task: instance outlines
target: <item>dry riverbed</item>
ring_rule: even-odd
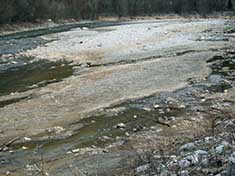
[[[0,91],[0,135],[1,139],[0,152],[0,174],[19,175],[165,175],[188,175],[233,174],[235,144],[233,131],[234,121],[234,108],[235,94],[234,89],[235,69],[234,64],[235,60],[235,34],[225,30],[229,27],[234,26],[234,21],[219,19],[187,19],[175,20],[149,20],[107,24],[85,25],[58,33],[52,33],[37,31],[41,34],[0,40],[3,45],[0,48]]]

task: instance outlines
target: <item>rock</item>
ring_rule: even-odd
[[[214,84],[218,84],[224,80],[221,75],[213,74],[215,75],[210,75],[208,78],[208,80],[209,82]]]
[[[188,143],[180,147],[179,151],[191,151],[195,149],[196,147],[194,143]]]
[[[203,150],[198,150],[194,152],[195,154],[199,156],[208,155],[208,152]]]
[[[200,159],[199,161],[199,156],[197,155],[190,155],[185,158],[186,159],[191,163],[189,164],[195,164],[199,163]]]
[[[215,148],[215,152],[218,154],[223,154],[225,150],[225,146],[223,145],[221,145]]]
[[[181,109],[185,109],[186,107],[186,106],[182,104],[178,107]]]
[[[183,159],[179,161],[178,164],[180,167],[180,168],[184,169],[182,168],[186,168],[190,166],[191,164],[187,159]]]
[[[5,147],[1,149],[3,150],[1,151],[5,152],[9,151],[9,148],[7,147]]]
[[[25,146],[22,146],[23,151],[24,150],[27,150],[29,148]]]
[[[76,153],[80,152],[80,149],[76,149],[72,150],[72,153]]]
[[[8,171],[4,174],[8,175],[11,175],[11,172]]]
[[[204,99],[201,99],[201,102],[206,102],[206,99],[202,98]]]
[[[207,167],[209,163],[209,160],[206,158],[202,159],[201,162],[202,166]]]
[[[103,153],[108,153],[109,151],[107,149],[103,149]]]
[[[213,138],[214,137],[205,137],[205,142],[206,144],[210,144],[212,142]]]
[[[223,161],[221,159],[217,158],[211,158],[209,161],[209,165],[214,167],[218,168],[223,166]]]
[[[125,128],[127,126],[123,123],[120,123],[116,125],[116,128]]]
[[[229,148],[233,146],[232,145],[225,141],[224,141],[220,144],[224,145],[225,148]]]
[[[147,165],[138,166],[140,167],[136,168],[136,172],[139,173],[146,171],[150,166],[148,165],[150,164],[145,164]]]
[[[149,108],[144,108],[145,111],[151,111],[151,109]]]
[[[160,107],[161,106],[157,104],[153,106],[155,107],[153,108],[157,108],[156,109]]]
[[[30,89],[34,89],[40,87],[36,84],[34,84],[30,86],[27,87]]]
[[[27,141],[31,141],[32,139],[28,137],[24,137],[24,140]]]
[[[226,172],[226,176],[235,176],[235,157],[233,156],[229,158],[228,166]]]
[[[128,138],[130,135],[127,131],[125,134]]]
[[[49,133],[54,133],[59,134],[64,131],[66,130],[62,127],[60,126],[54,126],[56,127],[48,128],[46,131]]]
[[[99,140],[106,141],[110,140],[110,137],[106,136],[104,136],[100,138],[101,139]]]
[[[160,175],[161,176],[173,176],[169,171],[165,170],[163,170]]]
[[[135,132],[138,132],[139,130],[135,128],[131,129]]]
[[[189,176],[189,171],[185,170],[183,172],[182,170],[179,174],[179,176]]]

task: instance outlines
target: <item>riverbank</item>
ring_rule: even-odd
[[[1,155],[5,164],[1,167],[2,174],[9,172],[13,175],[30,173],[34,174],[47,172],[51,175],[69,174],[78,173],[86,175],[111,173],[115,174],[122,170],[124,175],[129,172],[149,173],[148,168],[156,167],[137,156],[143,157],[150,151],[154,151],[151,157],[159,154],[159,147],[171,156],[176,155],[180,161],[183,156],[176,153],[177,148],[186,143],[211,135],[209,128],[212,121],[210,112],[220,116],[224,121],[226,114],[234,114],[234,36],[225,32],[225,28],[234,24],[233,20],[216,19],[212,20],[198,19],[176,19],[172,20],[147,20],[125,22],[121,24],[98,27],[91,27],[81,26],[64,32],[41,35],[31,39],[47,42],[19,52],[1,57],[1,74],[21,74],[14,70],[20,71],[28,69],[31,74],[33,68],[38,69],[42,59],[47,60],[44,74],[53,73],[53,78],[49,79],[49,83],[34,81],[33,85],[27,85],[28,89],[7,93],[0,97],[1,142],[6,145],[1,146]],[[55,72],[60,71],[69,70],[69,75],[59,80],[53,80],[59,76]],[[9,45],[13,42],[28,42],[23,38],[8,41]],[[30,74],[24,74],[23,79],[28,80]],[[169,172],[178,173],[184,170],[177,169]],[[156,173],[160,168],[155,168]],[[128,169],[124,173],[123,168]],[[58,62],[62,60],[67,62]]]
[[[67,25],[83,23],[92,22],[91,20],[77,20],[73,19],[67,20],[60,20],[56,22],[49,19],[47,20],[43,20],[39,22],[31,23],[31,22],[4,24],[0,25],[0,35],[5,35],[14,34],[20,32],[24,32],[41,29],[49,28]],[[218,14],[209,15],[206,17],[204,17],[198,14],[199,15],[191,15],[183,16],[175,14],[161,15],[144,16],[128,17],[105,16],[101,16],[96,20],[93,22],[112,22],[123,21],[144,20],[154,20],[175,19],[214,19],[218,18],[223,19],[234,19],[235,17],[234,15],[230,15],[230,13],[225,14],[227,13],[222,14],[220,13],[216,13]]]

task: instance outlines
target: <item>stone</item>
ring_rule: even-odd
[[[205,158],[201,160],[201,162],[202,166],[206,167],[207,165],[208,167],[209,161],[207,158]]]
[[[185,158],[186,159],[191,163],[189,164],[195,164],[199,163],[199,156],[197,155],[190,155]]]
[[[198,150],[194,152],[195,154],[200,156],[207,155],[208,155],[208,152],[203,150]]]
[[[104,136],[100,138],[101,139],[99,140],[106,141],[110,140],[110,137],[106,136]]]
[[[156,109],[160,107],[161,106],[157,104],[153,106],[155,107],[153,108],[157,108]]]
[[[181,109],[187,108],[186,107],[186,106],[182,104],[178,107]]]
[[[144,110],[149,112],[150,111],[152,110],[149,108],[144,108]]]
[[[208,78],[208,80],[210,83],[217,84],[218,84],[224,80],[221,75],[216,74],[212,74],[214,75],[210,75]]]
[[[182,170],[179,174],[179,176],[189,176],[189,171],[185,170],[183,172]]]
[[[205,143],[210,144],[212,142],[213,138],[214,137],[205,137]]]
[[[120,123],[116,125],[116,128],[125,128],[127,126],[123,123]]]
[[[226,172],[226,176],[234,176],[235,174],[235,157],[233,156],[229,158],[228,164]]]
[[[215,148],[215,152],[218,154],[223,154],[225,150],[225,146],[223,145],[221,145]]]
[[[28,137],[24,137],[24,140],[27,141],[31,141],[32,139]]]
[[[136,168],[136,172],[139,173],[140,173],[145,171],[150,167],[149,164],[145,164],[147,165],[143,165]]]
[[[182,146],[181,146],[179,150],[182,151],[192,151],[192,150],[196,148],[194,147],[196,147],[194,143],[188,143],[186,144]]]
[[[232,145],[226,141],[224,141],[220,144],[224,145],[225,148],[229,148],[233,146]]]
[[[103,153],[108,153],[110,152],[106,149],[103,149]]]
[[[125,134],[128,138],[130,135],[127,131]]]
[[[9,148],[7,147],[5,147],[1,149],[3,150],[1,151],[5,152],[9,151]]]
[[[190,166],[191,164],[187,159],[183,159],[178,162],[178,163],[181,169],[182,167],[182,169],[185,168],[186,168]]]
[[[80,152],[80,149],[76,149],[72,150],[72,153],[76,153]]]
[[[27,150],[29,148],[25,146],[22,146],[23,151],[24,150]]]

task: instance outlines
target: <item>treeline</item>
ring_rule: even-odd
[[[63,19],[96,19],[99,15],[106,16],[129,16],[146,15],[165,14],[169,13],[184,14],[198,14],[205,15],[214,12],[224,11],[229,10],[234,11],[235,7],[235,0],[0,0],[0,23],[21,22],[29,21],[34,22],[39,20],[48,19],[56,20]]]

